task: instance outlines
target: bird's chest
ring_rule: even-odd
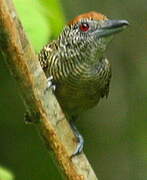
[[[106,82],[109,78],[109,74],[111,73],[110,66],[106,58],[102,62],[94,64],[90,65],[92,64],[81,63],[77,64],[72,63],[62,64],[58,67],[60,67],[60,69],[58,68],[55,70],[56,74],[54,73],[53,74],[55,80],[59,91],[63,88],[66,92],[66,94],[71,91],[75,93],[75,91],[77,91],[82,95],[90,95],[95,94],[98,90],[99,89],[104,88]]]
[[[72,111],[74,115],[75,114],[78,114],[80,112],[90,108],[96,105],[102,95],[101,95],[104,90],[107,83],[109,77],[109,73],[110,69],[102,64],[103,65],[99,65],[89,66],[84,65],[80,67],[76,67],[72,70],[70,71],[63,68],[66,73],[68,72],[68,76],[67,74],[62,75],[62,77],[55,80],[56,87],[56,91],[55,93],[60,103],[63,107],[65,109],[68,111]]]

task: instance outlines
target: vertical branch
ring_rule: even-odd
[[[64,175],[70,180],[98,180],[88,161],[83,153],[71,159],[70,156],[74,152],[76,145],[75,138],[65,117],[56,99],[51,90],[45,91],[47,84],[47,80],[42,70],[38,60],[24,32],[21,24],[18,18],[14,7],[11,0],[0,0],[0,51],[10,71],[16,80],[23,100],[26,107],[33,116],[35,120],[35,118],[39,119],[36,125],[39,129],[45,141],[49,145],[50,145],[55,155],[56,160]]]

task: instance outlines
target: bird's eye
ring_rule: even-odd
[[[82,25],[81,23],[79,27],[81,31],[85,32],[89,30],[89,24],[87,23],[82,23]]]

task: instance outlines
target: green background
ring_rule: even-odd
[[[20,18],[24,26],[29,38],[37,53],[47,41],[55,38],[61,30],[64,23],[80,13],[87,12],[93,10],[103,13],[113,19],[125,19],[130,22],[130,26],[123,32],[117,35],[109,47],[107,52],[107,56],[112,65],[113,74],[110,89],[110,93],[108,99],[104,99],[93,109],[80,116],[80,120],[76,122],[78,128],[85,140],[84,152],[85,152],[100,180],[147,180],[147,86],[147,0],[85,0],[62,0],[58,2],[54,0],[15,0],[15,4],[17,8]],[[19,96],[16,83],[10,75],[1,57],[0,60],[0,165],[11,171],[16,180],[39,180],[43,179],[56,180],[60,180],[61,178],[46,149],[39,135],[34,126],[24,124],[23,117],[25,109]]]

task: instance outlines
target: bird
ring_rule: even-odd
[[[47,78],[55,88],[54,87],[54,92],[57,99],[63,111],[69,120],[72,128],[77,139],[78,143],[75,151],[72,156],[82,153],[84,141],[82,136],[77,129],[73,122],[83,112],[97,105],[100,99],[108,96],[111,77],[111,66],[108,60],[105,55],[106,50],[114,35],[115,34],[125,29],[129,24],[127,20],[113,20],[109,19],[104,15],[100,13],[94,11],[90,11],[90,12],[79,15],[74,18],[66,24],[62,31],[56,39],[44,46],[38,55],[39,62]]]

